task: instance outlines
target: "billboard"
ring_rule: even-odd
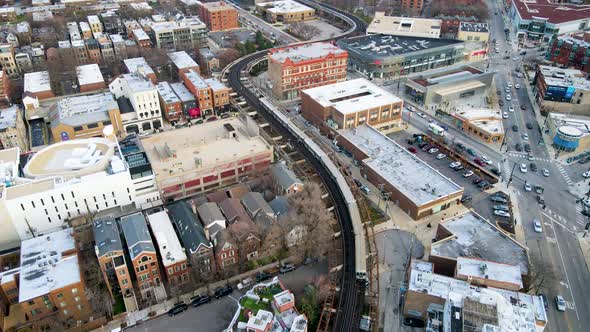
[[[552,86],[548,86],[545,95],[544,99],[547,100],[561,102],[570,102],[573,95],[575,91],[575,87]]]

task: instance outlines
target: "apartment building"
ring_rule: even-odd
[[[424,1],[422,0],[401,0],[401,9],[405,11],[409,11],[415,13],[420,13],[423,7]]]
[[[569,36],[560,36],[556,38],[553,38],[545,55],[545,59],[558,64],[578,69],[586,73],[590,73],[590,61],[588,61],[590,54],[590,32],[580,32],[582,33],[573,34]]]
[[[38,72],[28,73],[24,74],[24,81],[23,96],[29,96],[41,100],[56,97],[51,87],[51,83],[49,73],[48,71],[40,71]]]
[[[96,33],[96,39],[99,45],[100,50],[101,54],[101,63],[114,63],[116,59],[115,51],[111,40],[108,35],[104,35],[101,33]]]
[[[101,33],[105,30],[103,30],[103,26],[98,16],[96,15],[89,15],[88,17],[87,15],[87,19],[91,29],[92,33]]]
[[[146,77],[137,73],[132,74],[124,74],[114,79],[109,86],[110,91],[114,95],[118,102],[125,133],[139,133],[147,131],[150,132],[158,129],[162,127],[162,117],[160,104],[158,95],[158,91],[153,83]]]
[[[139,57],[135,58],[124,59],[125,68],[126,66],[128,73],[137,73],[148,78],[154,84],[158,83],[157,77],[154,71],[146,61],[144,57]]]
[[[124,28],[120,16],[114,11],[107,11],[98,14],[104,28],[104,33],[111,35],[112,34],[118,34],[123,32]]]
[[[184,117],[188,119],[196,118],[201,116],[201,112],[198,108],[197,102],[195,97],[186,87],[183,83],[171,83],[170,85],[174,92],[180,100],[181,102]]]
[[[137,284],[141,295],[144,299],[147,298],[157,297],[158,293],[163,289],[163,285],[156,250],[149,232],[147,226],[145,217],[140,213],[136,213],[120,218],[120,224],[136,279]]]
[[[185,51],[174,52],[168,53],[168,56],[171,61],[174,68],[177,72],[180,77],[182,72],[186,72],[192,69],[198,73],[200,73],[200,68],[196,61]]]
[[[103,129],[107,126],[112,126],[116,135],[120,137],[124,135],[122,120],[118,105],[111,93],[107,92],[106,93],[90,94],[65,97],[60,99],[50,108],[49,113],[50,129],[54,142],[64,141],[83,138],[99,137],[103,137]]]
[[[143,29],[134,29],[133,32],[133,38],[139,47],[146,48],[151,48],[152,46],[151,40],[147,34]]]
[[[303,116],[315,125],[321,128],[329,127],[333,129],[352,129],[364,124],[370,125],[377,130],[387,134],[401,129],[401,115],[403,100],[365,79],[362,78],[305,90],[301,91],[301,112]]]
[[[71,41],[71,44],[74,56],[75,56],[77,64],[85,64],[89,63],[90,60],[88,52],[87,46],[84,41],[80,39],[76,39]],[[93,55],[95,59],[99,56],[95,52]],[[96,52],[95,48],[94,51]]]
[[[0,147],[3,149],[8,149],[18,147],[21,151],[25,152],[29,150],[27,134],[23,118],[23,113],[18,105],[13,105],[7,108],[0,109]]]
[[[220,31],[239,28],[238,17],[238,12],[236,8],[222,1],[217,2],[199,3],[200,9],[200,15],[199,15],[210,31]]]
[[[535,101],[540,107],[542,113],[557,112],[582,115],[588,115],[587,111],[590,106],[590,79],[587,79],[587,75],[581,71],[576,69],[564,69],[556,67],[542,65],[538,65],[536,71],[533,81],[533,93],[535,97]]]
[[[83,65],[76,68],[77,77],[79,85],[80,92],[87,92],[101,90],[106,88],[106,84],[98,64],[90,64],[88,65]]]
[[[188,71],[182,72],[180,74],[182,80],[187,89],[194,95],[197,101],[197,104],[202,116],[208,116],[213,114],[213,110],[214,104],[212,91],[210,87],[204,79],[193,69],[189,69]]]
[[[191,17],[176,21],[153,22],[149,25],[154,35],[156,43],[156,47],[165,49],[186,50],[192,50],[195,48],[204,47],[207,43],[207,26],[195,17]]]
[[[161,82],[156,85],[158,92],[159,96],[160,104],[162,108],[162,113],[169,122],[173,123],[182,119],[183,117],[183,113],[181,100],[179,99],[170,86],[169,82]]]
[[[227,222],[218,205],[214,202],[205,202],[198,207],[197,211],[204,228],[206,234],[208,239],[212,240],[216,238],[217,233],[227,227]]]
[[[272,85],[273,94],[280,99],[293,99],[299,97],[300,91],[306,89],[344,81],[346,80],[346,76],[348,53],[329,43],[320,42],[310,44],[284,47],[271,49],[268,56],[269,60],[268,71],[269,79]]]
[[[188,266],[187,256],[176,234],[171,221],[166,211],[160,211],[147,216],[148,221],[156,242],[163,267],[169,286],[173,287],[181,285],[190,281],[190,270]]]
[[[15,59],[15,54],[14,47],[9,44],[0,44],[0,65],[7,76],[11,77],[15,77],[20,75]]]
[[[113,300],[119,294],[125,297],[134,296],[132,278],[128,268],[117,222],[112,216],[106,218],[102,218],[93,222],[93,230],[95,245],[95,250],[100,268],[106,285]]]
[[[488,23],[486,23],[461,22],[459,26],[457,37],[458,40],[469,41],[473,41],[485,43],[488,43],[490,34]]]
[[[92,38],[92,31],[89,24],[87,22],[81,21],[83,22],[79,22],[79,26],[81,33],[82,39],[86,40]]]
[[[8,76],[4,71],[2,68],[0,71],[0,105],[8,105],[9,103],[9,90],[10,84]]]
[[[213,101],[213,106],[215,110],[222,110],[230,104],[230,95],[232,90],[224,84],[217,78],[209,78],[205,80],[206,84],[210,87],[212,93]]]
[[[20,176],[18,170],[20,165],[19,148],[0,150],[0,158],[4,172],[8,176],[5,185],[0,186],[0,211],[4,211],[0,222],[0,226],[4,230],[0,237],[2,244],[38,236],[61,228],[71,219],[111,208],[133,204],[136,198],[132,180],[127,166],[120,155],[115,149],[116,144],[108,139],[100,138],[88,138],[60,142],[45,147],[35,154],[23,168],[23,176]]]
[[[121,35],[117,34],[110,34],[109,37],[112,43],[114,53],[116,58],[121,59],[123,59],[127,57],[127,53],[125,41]]]

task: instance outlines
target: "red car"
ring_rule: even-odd
[[[475,157],[474,162],[480,166],[486,166],[487,164],[485,162],[478,158],[476,158]]]
[[[416,152],[417,154],[417,149],[414,147],[408,147],[408,151],[415,154]]]

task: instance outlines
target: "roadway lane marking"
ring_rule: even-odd
[[[571,284],[569,278],[565,265],[562,252],[560,246],[554,226],[553,228],[553,229],[558,250],[566,280],[568,285]],[[571,296],[574,309],[576,313],[577,319],[580,320],[579,314],[577,308],[575,304],[575,299],[572,292],[571,288],[568,287]],[[547,215],[544,212],[541,214],[546,216],[553,222],[560,224],[551,217]],[[561,226],[565,228],[562,224]]]
[[[555,219],[555,218],[544,212],[542,214],[546,216],[548,218],[553,222],[561,227],[567,231],[573,234],[575,234],[575,232],[567,228],[567,226],[566,226]]]

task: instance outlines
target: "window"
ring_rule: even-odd
[[[81,126],[76,126],[75,128],[74,126],[74,131],[82,131],[83,129],[83,127]]]
[[[62,308],[66,306],[66,302],[62,301],[61,303],[60,301],[60,307],[62,307]]]
[[[172,268],[168,268],[168,274],[172,274],[173,273],[173,269]]]
[[[79,298],[78,296],[74,298],[75,302],[79,302],[80,300],[80,296]]]
[[[73,294],[77,294],[78,293],[78,289],[76,288],[74,288],[71,290]]]
[[[126,273],[127,272],[123,269],[122,268],[119,272],[119,275],[125,275]]]
[[[127,285],[128,284],[128,280],[126,279],[122,279],[121,282],[122,285]]]
[[[96,123],[91,123],[93,124],[89,124],[86,126],[90,129],[97,128],[98,126],[98,124]]]

